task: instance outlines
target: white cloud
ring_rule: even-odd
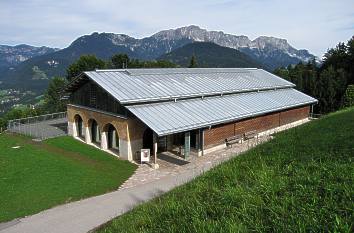
[[[237,35],[246,35],[253,39],[261,35],[266,35],[285,38],[296,48],[305,48],[320,56],[330,47],[335,46],[338,42],[347,40],[353,35],[354,15],[354,2],[350,0],[334,1],[309,1],[301,0],[295,1],[263,0],[235,1],[229,0],[165,1],[161,0],[141,1],[136,0],[124,1],[109,0],[65,1],[24,0],[12,1],[2,1],[0,3],[0,44],[13,44],[26,43],[36,45],[45,45],[57,47],[66,47],[76,38],[84,34],[89,34],[95,31],[122,33],[141,38],[153,34],[160,30],[193,24],[198,25],[209,30],[218,30]]]

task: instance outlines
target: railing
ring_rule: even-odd
[[[317,119],[322,117],[323,115],[324,114],[320,114],[310,113],[309,117],[311,118],[309,119]]]
[[[9,120],[8,122],[7,129],[8,131],[26,135],[43,140],[44,139],[61,135],[65,135],[67,130],[66,125],[67,112],[59,112],[55,113],[24,118]]]

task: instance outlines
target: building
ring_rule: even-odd
[[[131,160],[137,159],[142,148],[149,148],[155,154],[162,151],[173,151],[187,157],[194,154],[202,155],[216,148],[224,147],[227,138],[253,131],[260,133],[287,124],[308,118],[311,107],[317,100],[294,89],[294,84],[261,69],[219,68],[175,68],[171,69],[135,69],[101,70],[85,72],[77,77],[68,85],[66,90],[69,94],[68,115],[68,128],[69,134],[117,155],[124,159]]]

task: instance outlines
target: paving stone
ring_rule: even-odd
[[[157,163],[159,164],[159,169],[154,169],[148,164],[139,164],[137,169],[133,175],[123,184],[120,186],[119,190],[130,188],[152,182],[168,176],[177,176],[182,173],[188,170],[193,170],[197,171],[204,167],[208,165],[215,166],[229,159],[238,155],[259,144],[269,140],[272,138],[268,135],[257,138],[259,139],[252,139],[241,144],[236,144],[231,147],[216,151],[199,157],[197,156],[190,156],[189,160],[185,160],[171,153],[164,154],[164,156],[158,155]],[[166,158],[166,156],[170,156],[176,159],[181,160],[188,163],[183,165],[179,165],[171,162],[166,161],[165,159],[161,159],[161,157]]]

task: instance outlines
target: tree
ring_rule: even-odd
[[[323,62],[321,67],[318,67],[315,60],[310,61],[306,64],[300,63],[296,65],[290,65],[286,68],[280,68],[275,70],[274,73],[294,83],[297,89],[306,93],[307,94],[312,96],[319,100],[319,104],[315,106],[315,112],[326,113],[337,110],[344,106],[348,106],[350,102],[348,94],[346,91],[347,87],[354,84],[354,36],[346,43],[340,43],[334,48],[330,49],[325,53]]]
[[[198,67],[197,62],[195,55],[192,55],[190,62],[189,68],[194,68]]]
[[[102,60],[93,55],[82,55],[77,61],[70,65],[67,69],[67,74],[66,78],[70,81],[75,77],[85,71],[91,71],[97,69],[104,69],[106,66],[105,62]]]
[[[334,48],[332,48],[327,51],[324,55],[322,70],[323,70],[329,67],[329,66],[333,66],[334,69],[342,68],[346,69],[348,64],[348,53],[347,55],[348,47],[344,43],[340,43]]]
[[[25,117],[25,115],[23,109],[19,108],[13,108],[5,114],[4,119],[9,120],[13,119],[17,119]]]
[[[173,63],[169,61],[163,60],[158,60],[156,61],[144,61],[144,66],[142,67],[149,68],[173,68],[177,67],[176,64]]]
[[[171,68],[178,67],[173,63],[169,61],[163,60],[141,61],[138,59],[130,59],[128,55],[126,54],[116,54],[110,59],[109,63],[110,63],[109,67],[117,69],[126,68]]]
[[[50,82],[48,87],[44,95],[44,100],[45,104],[44,105],[44,109],[48,112],[58,112],[65,111],[65,109],[66,103],[61,100],[63,91],[67,82],[65,78],[59,77],[54,77]]]
[[[7,124],[9,120],[23,118],[35,116],[42,114],[43,114],[42,109],[40,108],[36,108],[32,106],[31,107],[25,106],[21,106],[19,107],[13,108],[6,113],[1,119],[0,117],[0,128],[4,129],[5,128],[7,127]]]
[[[290,80],[289,75],[289,70],[287,68],[281,67],[279,69],[278,67],[275,71],[274,69],[274,74],[275,74],[287,80]]]
[[[335,98],[337,94],[336,83],[335,79],[336,75],[336,73],[333,67],[334,66],[330,66],[322,72],[321,71],[320,78],[320,82],[322,86],[321,89],[319,103],[321,105],[322,113],[325,113],[330,112],[336,109],[336,100]]]
[[[128,67],[130,60],[127,54],[117,54],[113,56],[112,56],[111,60],[111,64],[112,68],[119,69],[129,68]]]
[[[354,106],[354,85],[348,85],[348,87],[347,88],[344,96],[343,107],[347,107]]]
[[[347,50],[348,56],[348,83],[350,84],[354,84],[354,36],[348,41],[347,46],[348,52]]]
[[[6,130],[7,125],[7,121],[3,118],[0,118],[0,134],[5,128]]]

